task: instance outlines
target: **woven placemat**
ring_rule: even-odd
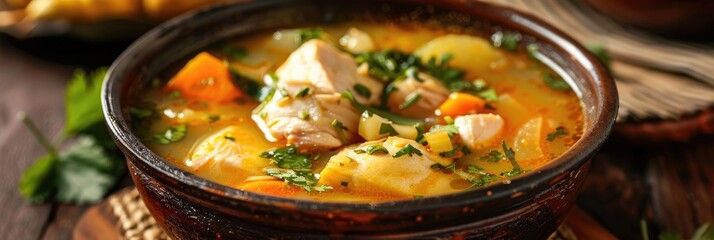
[[[109,240],[161,240],[170,239],[150,214],[140,197],[135,187],[128,187],[110,196],[103,202],[89,209],[80,220],[74,228],[74,240],[92,240],[96,239]],[[617,239],[608,232],[578,208],[574,208],[566,221],[547,239],[552,240],[559,240],[596,239],[600,240]]]

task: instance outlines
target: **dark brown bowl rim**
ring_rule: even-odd
[[[600,107],[593,125],[587,127],[581,138],[567,151],[545,166],[512,179],[509,184],[496,184],[476,190],[416,199],[367,203],[321,202],[278,197],[243,191],[207,180],[173,165],[149,150],[130,130],[129,124],[124,117],[120,100],[122,78],[116,77],[118,69],[130,69],[132,56],[151,40],[164,34],[167,29],[174,29],[188,22],[193,21],[217,11],[223,11],[285,3],[296,0],[269,0],[248,3],[215,7],[187,14],[167,22],[146,33],[121,54],[109,69],[102,91],[102,100],[103,112],[109,129],[117,144],[162,176],[151,176],[158,180],[171,179],[163,183],[169,185],[179,183],[185,184],[220,198],[236,201],[246,201],[281,206],[289,205],[299,209],[313,211],[390,212],[405,212],[426,209],[460,206],[502,198],[518,192],[527,192],[536,184],[543,183],[579,166],[588,160],[608,138],[615,120],[618,104],[616,87],[605,66],[576,41],[559,30],[534,16],[503,6],[477,1],[441,1],[435,4],[466,2],[472,7],[484,8],[502,16],[506,20],[496,22],[512,21],[514,26],[534,29],[539,33],[532,35],[540,40],[546,39],[563,52],[575,63],[581,65],[596,87],[594,107]],[[424,0],[381,0],[380,2],[400,3],[409,2],[424,2]]]

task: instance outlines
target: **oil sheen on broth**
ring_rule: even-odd
[[[181,168],[212,181],[239,189],[277,196],[324,201],[379,201],[418,198],[464,191],[477,191],[484,186],[497,183],[538,168],[560,155],[579,139],[583,130],[582,108],[579,99],[563,79],[535,58],[535,45],[519,44],[519,34],[499,32],[488,38],[483,38],[424,27],[360,23],[345,23],[319,28],[285,29],[255,34],[215,45],[179,64],[179,71],[166,71],[163,80],[157,79],[144,89],[129,109],[135,131],[153,151]]]

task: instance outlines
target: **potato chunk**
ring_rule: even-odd
[[[380,190],[386,193],[400,195],[407,197],[418,195],[425,196],[450,193],[460,191],[451,186],[451,182],[460,179],[458,176],[431,169],[432,165],[436,163],[435,159],[440,157],[432,155],[420,144],[414,141],[398,137],[390,137],[384,140],[373,141],[347,147],[328,161],[327,165],[320,174],[320,184],[326,184],[334,186],[347,186],[347,188]],[[420,151],[422,155],[413,154],[412,156],[406,155],[396,158],[392,156],[407,145],[410,145]],[[355,152],[356,149],[364,149],[374,145],[380,145],[387,149],[389,153],[377,152],[372,154]]]
[[[452,54],[453,58],[449,63],[450,66],[461,69],[473,69],[477,74],[489,71],[494,68],[504,64],[506,60],[502,53],[493,47],[490,42],[481,38],[467,35],[459,35],[452,34],[434,39],[415,51],[415,54],[419,56],[425,61],[432,57],[439,59],[445,54]]]
[[[544,157],[544,153],[542,147],[542,140],[544,140],[543,133],[543,129],[544,121],[542,117],[537,117],[526,122],[523,126],[519,128],[514,141],[513,148],[518,154],[518,160],[528,160],[542,158]]]

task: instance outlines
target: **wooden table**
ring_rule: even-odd
[[[61,39],[38,40],[19,42],[6,38],[0,38],[0,149],[2,153],[0,173],[2,180],[0,184],[0,215],[4,219],[0,224],[1,239],[72,239],[71,231],[86,207],[66,204],[31,205],[20,196],[16,185],[22,173],[36,158],[45,154],[44,150],[15,117],[18,111],[24,111],[35,120],[41,130],[52,138],[60,136],[64,121],[64,87],[74,68],[80,65],[94,67],[110,63],[112,58],[125,46],[127,42],[107,45],[82,45],[70,47],[74,42]],[[638,239],[640,235],[639,226],[640,218],[654,221],[659,228],[674,229],[690,236],[696,227],[705,222],[714,222],[714,136],[703,136],[688,142],[647,145],[632,144],[614,135],[593,162],[592,170],[577,204],[617,236],[626,239]],[[61,63],[53,63],[28,55],[26,50]]]

